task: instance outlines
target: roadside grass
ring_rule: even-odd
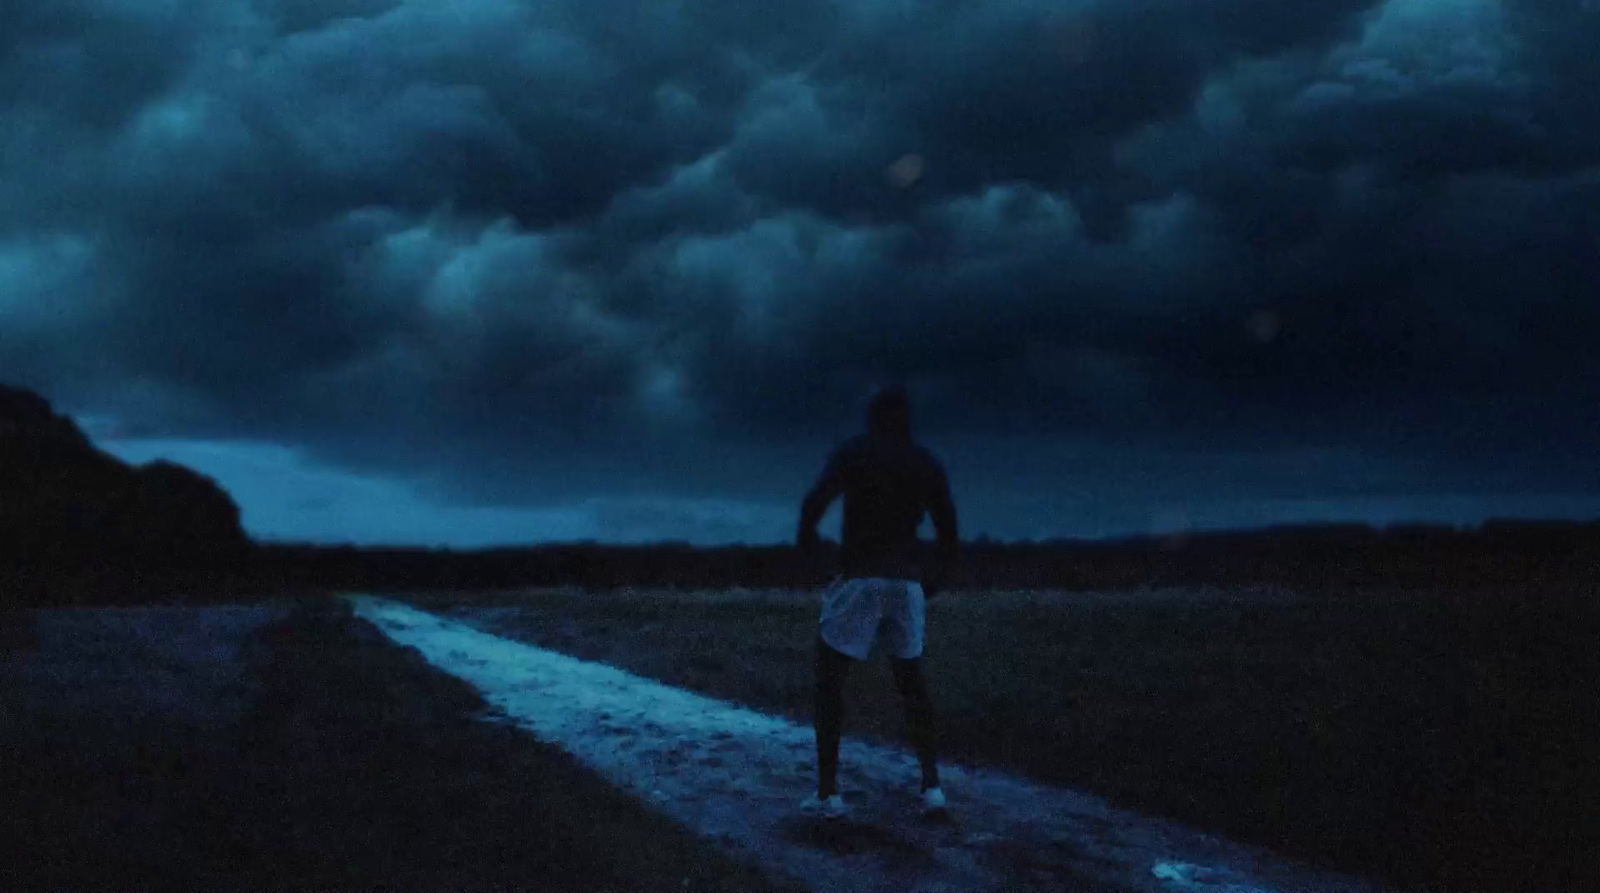
[[[220,734],[168,722],[110,723],[92,716],[47,715],[24,709],[15,674],[0,673],[0,782],[11,804],[0,815],[8,855],[0,864],[0,890],[289,890],[616,891],[773,890],[755,870],[722,857],[706,842],[629,798],[560,750],[512,729],[476,721],[487,707],[470,686],[433,669],[414,650],[398,648],[336,600],[305,600],[288,620],[268,628],[255,645],[260,695],[240,727]]]
[[[953,593],[930,606],[927,668],[940,715],[942,750],[951,759],[1017,769],[1039,779],[1089,790],[1120,806],[1167,817],[1323,866],[1414,890],[1491,891],[1600,889],[1600,686],[1600,613],[1593,593],[1474,595],[1425,593],[1295,596],[1275,590],[1110,593]],[[618,590],[591,594],[568,591],[417,594],[414,603],[467,618],[492,631],[809,723],[818,592]],[[904,721],[884,661],[876,660],[851,676],[846,733],[901,741]]]

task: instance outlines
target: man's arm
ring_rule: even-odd
[[[942,467],[935,465],[931,483],[931,492],[927,509],[936,533],[936,566],[923,582],[924,590],[930,597],[935,594],[953,571],[960,553],[957,517],[950,491],[947,476]]]
[[[829,506],[844,490],[844,478],[841,451],[834,451],[821,475],[802,501],[797,538],[797,544],[802,551],[808,553],[814,550],[818,542],[817,526]]]

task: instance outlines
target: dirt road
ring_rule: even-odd
[[[798,819],[793,808],[812,782],[812,740],[809,728],[592,663],[510,640],[398,603],[370,597],[353,597],[354,610],[398,643],[416,648],[432,665],[472,685],[501,714],[499,720],[559,746],[616,784],[736,855],[820,891],[1049,889],[1208,893],[1371,893],[1377,888],[1365,882],[1313,872],[1185,828],[1109,808],[1096,798],[997,772],[946,767],[943,775],[958,817],[954,824],[926,824],[914,811],[915,764],[908,752],[847,740],[842,755],[841,784],[859,819],[839,827]]]

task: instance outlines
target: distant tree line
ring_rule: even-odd
[[[1301,589],[1450,588],[1480,590],[1581,585],[1592,580],[1600,561],[1600,523],[1506,522],[1465,529],[1425,526],[1375,528],[1362,525],[1315,525],[1105,541],[969,542],[943,585],[954,591],[999,588],[1125,589],[1142,587],[1275,585]],[[787,545],[696,547],[679,542],[639,546],[579,544],[469,550],[273,544],[258,547],[259,573],[274,585],[380,591],[463,590],[545,586],[612,587],[753,588],[819,586],[827,581],[836,558],[836,544],[826,542],[818,555],[808,558]]]

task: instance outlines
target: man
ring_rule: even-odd
[[[922,670],[925,616],[925,592],[917,530],[926,511],[936,530],[939,569],[947,569],[958,554],[957,521],[945,472],[939,461],[911,437],[909,396],[901,385],[879,390],[869,403],[867,433],[847,440],[832,453],[822,474],[803,501],[797,539],[802,553],[813,554],[818,541],[816,526],[834,498],[844,496],[840,574],[825,591],[817,641],[815,723],[818,764],[818,791],[801,805],[803,810],[836,819],[848,813],[836,785],[844,684],[852,661],[865,661],[880,631],[889,652],[896,686],[905,700],[910,736],[920,762],[923,809],[930,814],[945,808],[936,762],[934,717]],[[935,595],[936,576],[927,576],[927,595]]]

